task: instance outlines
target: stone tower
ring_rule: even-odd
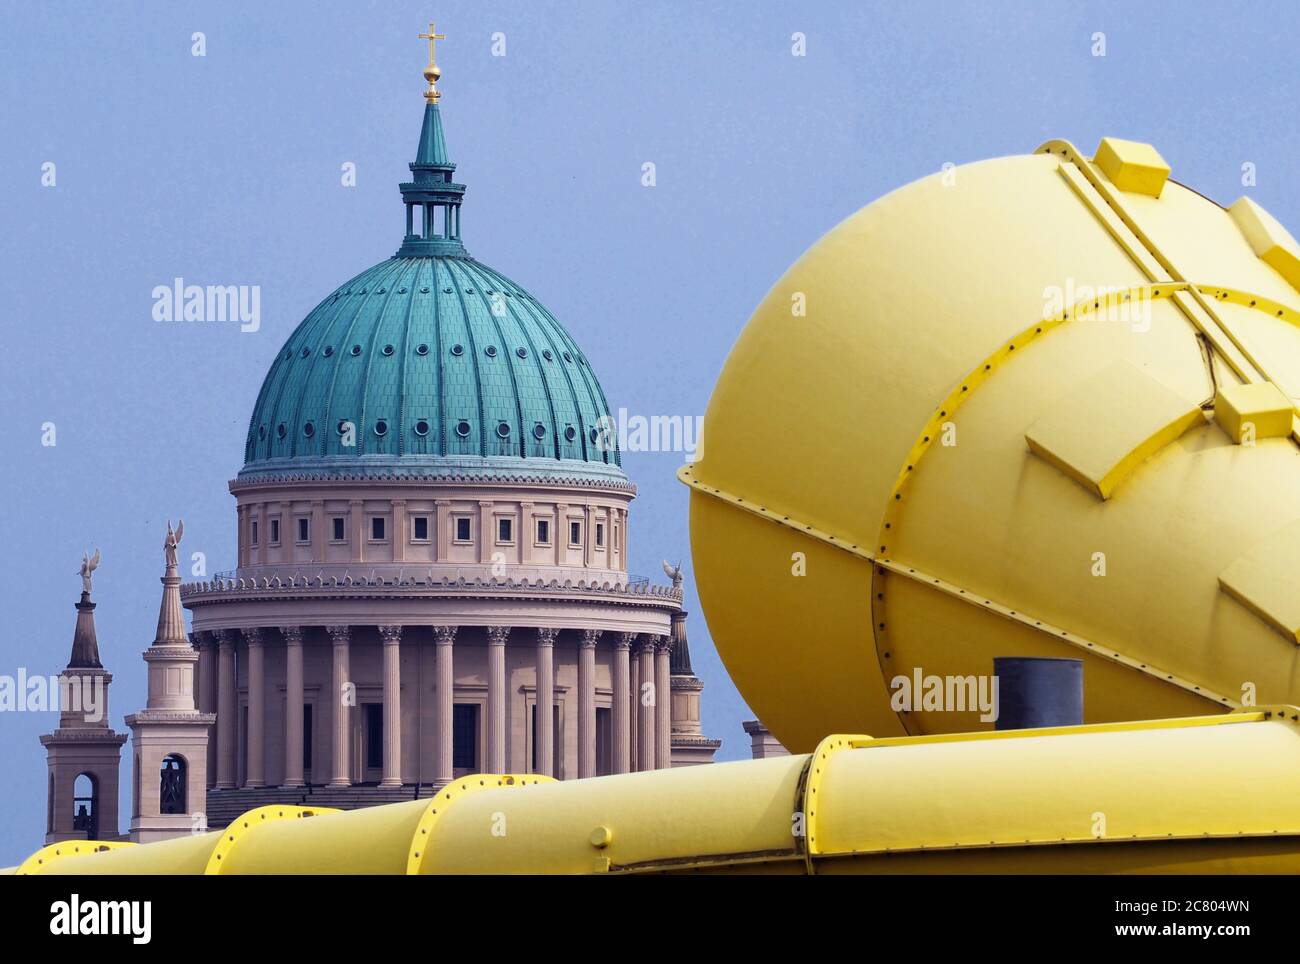
[[[194,671],[198,656],[187,639],[180,599],[176,552],[183,533],[183,521],[174,532],[169,524],[165,543],[166,567],[162,578],[163,590],[155,642],[142,655],[148,667],[148,692],[146,709],[125,719],[133,734],[134,771],[133,800],[130,839],[143,843],[187,834],[206,826],[205,805],[209,732],[216,715],[197,711],[194,693]]]
[[[90,574],[99,562],[98,550],[93,560],[86,558],[82,565],[83,590],[76,606],[77,616],[70,660],[59,678],[60,718],[56,731],[39,737],[47,752],[48,783],[46,844],[72,839],[116,840],[118,836],[118,798],[120,749],[127,737],[110,728],[108,712],[108,689],[113,676],[104,669],[100,661],[94,617],[95,604],[91,598]]]
[[[673,767],[712,763],[722,741],[703,736],[700,713],[701,694],[705,684],[692,672],[686,629],[687,612],[679,610],[672,614],[671,652],[671,698],[672,702],[671,763]]]

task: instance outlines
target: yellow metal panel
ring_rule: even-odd
[[[1171,726],[1166,722],[992,734],[956,741],[944,738],[897,741],[829,756],[821,787],[818,854],[1007,848],[1068,844],[1092,848],[1107,841],[1143,841],[1289,835],[1292,867],[1300,850],[1300,732],[1293,707],[1220,717],[1208,726],[1199,720]]]
[[[1119,190],[1159,198],[1171,169],[1154,147],[1148,144],[1104,136],[1099,145],[1094,160],[1097,165]]]
[[[794,821],[806,755],[662,770],[600,778],[555,782],[514,791],[491,790],[456,799],[433,828],[423,873],[551,873],[574,874],[669,870],[696,865],[798,864],[802,859]]]
[[[1203,420],[1199,406],[1166,387],[1127,362],[1107,367],[1057,402],[1024,433],[1031,451],[1070,476],[1101,499],[1109,499],[1120,483],[1136,469],[1138,465]]]
[[[1260,439],[1286,437],[1291,432],[1294,409],[1292,402],[1282,390],[1272,383],[1263,382],[1246,385],[1238,384],[1221,385],[1216,393],[1214,414],[1217,422],[1235,443]]]
[[[70,857],[94,855],[137,845],[128,841],[111,841],[69,840],[46,846],[29,857],[18,867],[8,869],[11,874],[22,875],[59,872],[51,868],[55,862]]]
[[[1242,196],[1229,209],[1229,213],[1259,258],[1277,271],[1293,288],[1300,289],[1300,244],[1272,215],[1248,197]]]
[[[1219,581],[1223,590],[1294,642],[1300,643],[1300,597],[1295,588],[1296,575],[1300,572],[1300,523],[1291,523],[1251,549],[1221,573]]]

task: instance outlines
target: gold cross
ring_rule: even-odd
[[[428,40],[430,50],[428,66],[424,70],[423,75],[428,82],[429,86],[425,94],[425,98],[429,103],[436,104],[440,98],[440,94],[436,88],[436,83],[441,75],[440,69],[436,66],[435,55],[435,46],[437,40],[445,40],[446,36],[436,33],[434,22],[430,22],[429,32],[420,34],[418,38]]]
[[[420,34],[418,38],[429,40],[430,50],[429,62],[431,66],[435,64],[435,47],[436,41],[446,39],[445,35],[437,34],[434,23],[430,21],[429,32]]]

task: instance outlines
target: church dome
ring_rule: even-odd
[[[602,431],[609,408],[595,373],[573,338],[542,304],[510,279],[472,258],[460,242],[460,205],[466,187],[453,181],[437,102],[427,103],[411,182],[400,185],[407,214],[407,233],[397,255],[360,273],[327,296],[294,331],[271,364],[250,419],[242,477],[293,474],[347,474],[559,476],[625,482],[612,432]]]

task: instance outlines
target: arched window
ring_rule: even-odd
[[[186,814],[186,764],[183,758],[177,755],[169,755],[163,759],[160,770],[160,814]]]
[[[73,815],[73,829],[79,833],[85,833],[87,839],[93,840],[98,838],[98,782],[93,774],[81,773],[74,780]]]

